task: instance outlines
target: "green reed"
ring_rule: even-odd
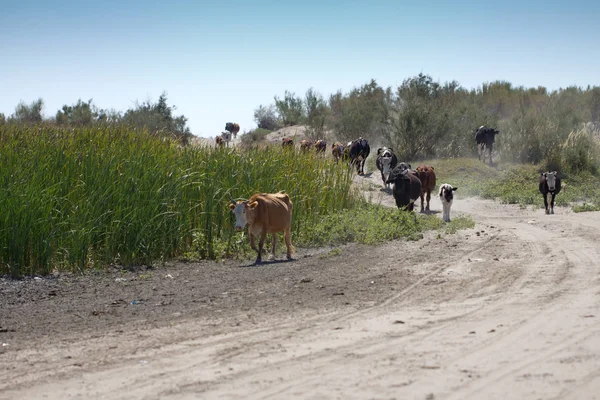
[[[245,245],[232,230],[233,218],[228,208],[229,197],[248,198],[255,192],[287,191],[293,202],[293,235],[297,236],[317,221],[319,217],[352,207],[361,202],[351,188],[351,175],[348,168],[325,157],[286,151],[277,147],[240,152],[234,148],[182,147],[176,143],[123,127],[99,127],[79,129],[64,129],[53,127],[33,127],[7,126],[0,129],[0,273],[16,276],[27,274],[46,274],[56,269],[81,270],[113,264],[138,265],[176,258],[191,252],[202,258],[212,259],[230,255]]]

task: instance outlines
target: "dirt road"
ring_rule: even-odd
[[[238,262],[179,265],[152,270],[153,278],[143,279],[138,275],[124,275],[132,285],[121,290],[114,276],[93,278],[84,286],[76,278],[21,282],[18,291],[14,282],[2,281],[1,341],[7,345],[0,349],[0,399],[155,399],[279,399],[300,398],[323,399],[594,399],[600,397],[600,213],[574,213],[558,207],[555,215],[472,198],[463,199],[458,196],[451,215],[470,214],[476,222],[475,229],[441,237],[434,233],[417,242],[391,242],[378,247],[350,246],[307,253],[300,253],[297,261],[241,269]],[[31,287],[37,286],[35,293],[54,290],[52,299],[34,302]],[[112,305],[118,289],[132,294],[122,304]],[[145,303],[137,307],[128,302],[133,295],[145,296]],[[162,305],[157,301],[167,296],[175,301]],[[439,199],[433,199],[432,210],[440,210]],[[51,309],[60,296],[63,306]],[[391,196],[384,196],[384,203],[391,204]],[[190,301],[190,293],[196,293],[196,301]]]

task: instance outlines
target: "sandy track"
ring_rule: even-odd
[[[105,398],[116,399],[149,398],[189,399],[202,398],[236,399],[241,398],[340,398],[457,399],[556,398],[591,399],[600,397],[600,213],[575,214],[559,207],[555,215],[474,199],[457,199],[451,214],[470,213],[478,224],[474,230],[438,239],[433,233],[416,243],[395,242],[369,249],[348,250],[352,256],[330,259],[306,258],[294,263],[294,268],[332,268],[337,275],[350,275],[363,265],[373,264],[372,281],[346,283],[344,297],[376,290],[379,296],[355,306],[341,302],[333,307],[275,310],[262,315],[258,324],[240,323],[235,314],[224,315],[219,323],[208,319],[187,320],[168,326],[124,329],[108,334],[61,335],[41,340],[38,345],[0,354],[4,367],[0,372],[0,398]],[[277,298],[277,302],[293,302],[293,296]],[[431,209],[440,210],[439,200],[433,200]],[[388,205],[392,198],[383,195],[382,201]]]

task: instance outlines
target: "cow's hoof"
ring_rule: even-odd
[[[550,212],[549,210],[545,210],[545,212],[547,215],[551,213]]]
[[[293,261],[294,260],[292,256],[288,256],[286,257],[288,261]]]
[[[262,260],[263,259],[256,259],[254,264],[257,265],[259,265],[263,263]]]
[[[553,211],[552,209],[551,214],[554,214],[554,210]]]

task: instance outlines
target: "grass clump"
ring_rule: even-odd
[[[422,238],[422,233],[429,230],[444,229],[448,233],[452,233],[459,229],[474,227],[474,221],[469,217],[456,217],[451,223],[446,224],[438,217],[431,215],[421,215],[403,210],[365,203],[360,206],[344,212],[325,216],[311,225],[295,241],[300,246],[322,246],[328,244],[343,244],[352,242],[366,244],[378,244],[384,241],[399,239],[417,240]]]
[[[518,204],[522,206],[535,205],[543,208],[543,199],[538,187],[540,174],[545,168],[537,165],[527,164],[503,164],[497,168],[486,165],[476,159],[447,159],[430,161],[426,163],[434,166],[439,183],[449,183],[459,188],[458,193],[463,196],[473,195],[495,200],[509,204]],[[577,202],[587,202],[592,204],[585,206],[574,206],[579,211],[591,211],[600,205],[600,178],[588,172],[571,173],[559,171],[562,181],[562,191],[556,196],[555,204],[559,206],[567,206]]]

